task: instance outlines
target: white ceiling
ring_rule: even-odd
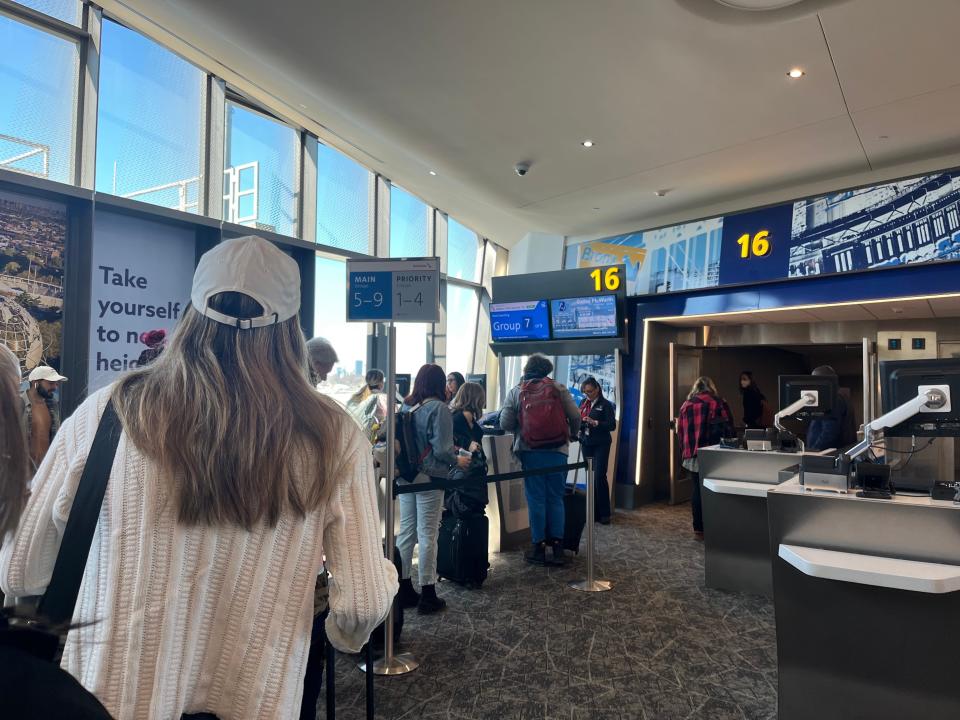
[[[958,0],[807,0],[775,13],[742,12],[718,6],[710,0],[559,0],[264,2],[257,0],[102,0],[107,11],[168,44],[262,101],[284,105],[284,114],[479,231],[508,246],[532,230],[588,237],[641,228],[960,162],[960,93],[954,56],[960,9]],[[525,179],[513,174],[513,164],[524,159],[534,164]],[[790,80],[785,72],[795,65],[807,70],[804,79]],[[597,142],[589,151],[579,144],[586,137]]]
[[[913,320],[943,318],[960,318],[960,295],[944,295],[932,297],[922,297],[866,302],[842,305],[828,305],[820,307],[788,308],[757,312],[738,312],[690,317],[650,318],[658,322],[679,327],[699,327],[703,326],[834,322],[849,321]]]

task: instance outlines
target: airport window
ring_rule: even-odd
[[[430,210],[425,203],[398,187],[391,185],[390,198],[390,257],[423,257],[432,255],[428,235],[428,215]]]
[[[476,282],[480,282],[481,262],[481,247],[478,235],[452,218],[448,218],[447,231],[447,272],[448,276]]]
[[[370,227],[371,206],[369,188],[371,174],[367,169],[330,147],[320,145],[318,153],[317,206],[317,222],[316,241],[322,244],[366,254],[371,254]]]
[[[489,299],[485,298],[481,302],[476,333],[475,355],[473,368],[473,372],[478,373],[487,373],[487,361],[489,353],[490,332]]]
[[[96,190],[181,211],[197,213],[200,207],[203,136],[202,115],[205,75],[201,70],[151,40],[115,22],[103,21],[97,136]]]
[[[447,282],[446,287],[446,369],[448,373],[455,370],[465,374],[473,371],[473,354],[476,329],[478,300],[477,292],[474,288],[462,286]]]
[[[74,158],[79,69],[79,47],[77,42],[57,36],[0,14],[0,168],[70,184],[74,178]]]
[[[339,360],[325,383],[321,383],[319,390],[345,404],[349,397],[363,383],[367,362],[367,323],[346,323],[346,270],[344,261],[326,257],[316,256],[316,289],[314,303],[314,335],[325,337],[336,350]]]
[[[422,365],[432,360],[428,354],[428,338],[432,325],[423,323],[396,323],[397,346],[396,361],[396,371],[400,373],[410,373],[413,379]]]
[[[496,274],[496,270],[498,255],[498,246],[489,240],[485,242],[483,266],[483,275],[482,280],[484,287],[489,294],[492,295],[492,277]]]
[[[19,4],[71,24],[80,26],[81,18],[81,4],[80,0],[14,0]]]
[[[229,100],[226,109],[225,165],[224,174],[224,220],[289,236],[295,236],[297,228],[299,134],[291,127]]]

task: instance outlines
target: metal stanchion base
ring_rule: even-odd
[[[611,581],[603,580],[596,580],[592,581],[586,580],[582,580],[578,581],[572,581],[568,582],[568,586],[573,589],[585,592],[602,592],[611,590],[613,586]]]
[[[373,674],[380,676],[397,676],[407,674],[416,670],[419,666],[419,662],[411,653],[401,653],[394,656],[391,663],[388,665],[385,657],[376,659],[373,664]],[[367,672],[367,662],[360,662],[357,667],[362,671]]]

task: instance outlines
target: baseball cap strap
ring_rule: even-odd
[[[263,327],[275,324],[280,320],[277,313],[254,318],[238,318],[221,313],[208,307],[198,311],[205,316],[217,322],[240,329],[247,329]]]

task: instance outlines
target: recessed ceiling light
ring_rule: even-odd
[[[586,148],[590,148],[594,146],[594,141],[588,139],[581,142],[582,146]]]
[[[803,77],[806,73],[803,69],[794,67],[787,72],[787,75],[791,78],[795,79]]]
[[[431,176],[435,176],[437,175],[436,171],[430,170],[429,173]]]

